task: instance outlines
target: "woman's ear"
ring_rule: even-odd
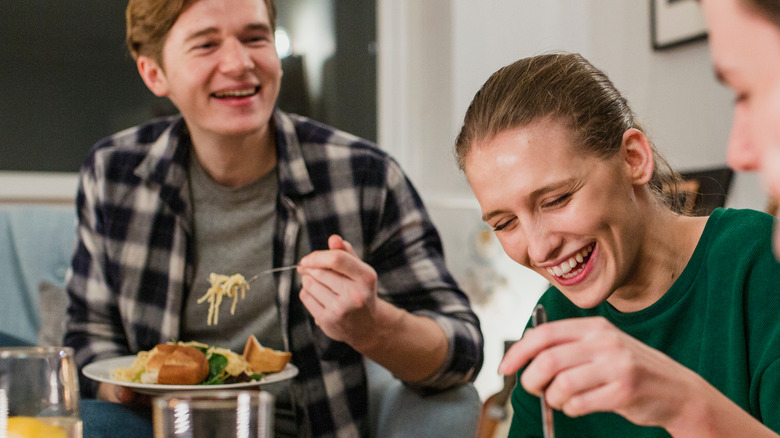
[[[653,148],[648,138],[640,131],[634,128],[630,128],[624,132],[622,140],[622,147],[628,175],[634,184],[639,185],[643,185],[648,183],[653,175],[654,165],[654,157]]]
[[[147,87],[158,97],[164,97],[168,95],[168,89],[167,78],[162,68],[158,64],[157,62],[146,56],[142,55],[137,58],[136,64],[140,75]]]

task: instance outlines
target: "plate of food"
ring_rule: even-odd
[[[83,374],[93,380],[128,387],[140,393],[152,395],[181,390],[236,389],[250,388],[291,379],[298,374],[298,369],[289,362],[292,354],[263,347],[254,336],[250,336],[245,346],[244,353],[240,355],[230,350],[195,342],[172,342],[157,345],[153,349],[133,355],[107,359],[91,363],[83,368]]]

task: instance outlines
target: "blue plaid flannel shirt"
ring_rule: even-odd
[[[181,117],[159,119],[121,132],[96,144],[82,168],[77,198],[78,240],[68,277],[69,309],[65,344],[74,347],[80,368],[94,361],[150,349],[159,343],[178,338],[183,301],[193,282],[192,210],[186,171],[191,142]],[[478,321],[467,300],[445,267],[440,239],[417,193],[394,160],[369,142],[308,119],[276,110],[272,121],[276,129],[279,185],[273,254],[273,266],[291,265],[310,251],[327,248],[327,236],[340,233],[378,273],[380,297],[412,313],[429,317],[440,323],[449,340],[448,358],[442,367],[426,381],[408,385],[421,392],[436,391],[474,380],[481,366],[483,341]],[[367,436],[367,388],[362,356],[346,344],[331,340],[318,328],[299,300],[300,279],[293,270],[277,276],[277,301],[286,344],[300,372],[292,386],[302,428],[311,436]],[[94,395],[95,384],[82,379],[84,396]]]

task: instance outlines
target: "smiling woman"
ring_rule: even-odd
[[[780,390],[780,374],[775,370],[780,351],[780,329],[774,320],[780,307],[775,298],[775,285],[780,279],[780,265],[773,259],[768,241],[774,218],[757,211],[716,209],[709,217],[691,217],[680,214],[674,189],[679,177],[667,167],[643,132],[627,102],[606,75],[577,54],[556,53],[522,59],[495,72],[477,93],[467,111],[456,144],[456,156],[482,209],[483,217],[512,259],[543,276],[552,285],[540,300],[551,322],[533,328],[508,350],[499,370],[505,374],[519,373],[512,399],[514,414],[509,437],[542,436],[542,421],[538,397],[557,410],[554,415],[555,428],[561,436],[598,437],[607,429],[613,436],[695,436],[703,430],[718,431],[714,436],[774,436],[767,426],[780,431],[780,407],[775,399]],[[732,376],[746,376],[735,386]]]

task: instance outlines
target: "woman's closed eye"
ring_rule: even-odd
[[[572,195],[569,193],[555,198],[548,202],[546,202],[542,204],[542,208],[548,208],[560,206],[564,204],[569,200],[570,200]]]
[[[492,227],[493,232],[497,232],[508,229],[509,226],[515,222],[514,218],[506,220],[500,222],[493,226]]]

